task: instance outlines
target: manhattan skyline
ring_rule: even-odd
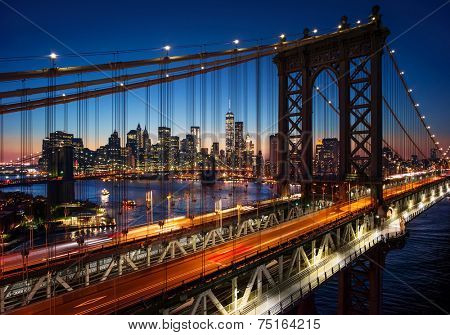
[[[328,1],[309,6],[299,13],[286,13],[296,17],[295,21],[266,16],[272,6],[270,2],[261,1],[256,8],[253,4],[232,3],[218,7],[217,11],[223,14],[220,19],[204,16],[210,10],[201,2],[190,5],[190,18],[200,18],[196,27],[188,26],[188,21],[182,16],[185,4],[179,2],[171,15],[172,19],[149,22],[143,21],[141,11],[149,5],[144,2],[134,1],[126,10],[129,15],[125,15],[121,24],[109,24],[107,18],[100,15],[93,26],[85,27],[71,21],[63,22],[59,19],[42,12],[38,18],[33,15],[33,2],[26,1],[12,5],[39,26],[41,30],[7,8],[1,14],[0,27],[6,32],[0,57],[3,71],[13,71],[28,68],[40,69],[50,66],[48,56],[52,51],[59,55],[55,63],[57,67],[69,65],[128,60],[139,58],[158,57],[166,53],[161,49],[164,45],[171,45],[170,55],[198,52],[202,47],[191,45],[192,40],[201,41],[206,49],[229,48],[233,39],[238,38],[243,47],[259,39],[263,42],[274,42],[280,33],[286,33],[289,38],[297,38],[304,27],[315,27],[322,33],[334,29],[329,24],[337,19],[324,9],[328,7]],[[436,86],[429,85],[442,73],[448,72],[448,63],[444,59],[450,43],[441,41],[449,36],[438,36],[434,33],[449,23],[444,19],[450,10],[445,7],[425,20],[419,21],[440,5],[442,1],[432,1],[425,3],[413,1],[406,16],[401,5],[394,4],[384,7],[384,0],[379,3],[384,9],[383,17],[391,23],[390,28],[395,33],[390,38],[392,47],[396,48],[398,58],[424,114],[445,148],[450,141],[444,127],[450,122],[445,95],[450,89],[447,83]],[[222,75],[222,99],[213,106],[211,101],[207,101],[203,119],[200,112],[201,104],[197,82],[195,104],[186,105],[187,84],[175,84],[182,94],[175,95],[171,128],[174,134],[183,134],[187,126],[194,125],[201,126],[205,133],[215,133],[217,129],[223,129],[223,120],[215,121],[208,115],[217,109],[221,115],[227,111],[230,98],[228,72]],[[129,96],[128,103],[129,112],[128,124],[140,123],[148,128],[151,136],[155,136],[159,122],[159,108],[157,88],[152,88],[150,103],[152,107],[149,124],[145,125],[145,104],[144,93],[137,91]],[[246,123],[250,134],[256,133],[255,122],[246,122],[255,116],[254,84],[255,68],[248,66],[248,102],[244,105],[242,97],[233,97],[231,107],[237,118]],[[5,136],[13,140],[5,147],[4,160],[16,159],[20,151],[20,115],[4,115]],[[99,132],[99,143],[106,141],[114,126],[110,116],[113,104],[103,100],[99,118],[106,124]],[[38,151],[40,144],[39,139],[45,137],[44,110],[37,110],[33,116],[33,151]],[[267,130],[266,136],[262,136],[261,147],[264,155],[268,154],[268,135],[276,132],[274,120],[269,117],[261,120],[261,130]],[[266,97],[267,79],[261,90],[264,94],[261,106],[263,113],[276,110],[276,91],[273,98]],[[358,7],[349,2],[341,5],[341,11],[353,19],[360,17]],[[75,123],[77,111],[76,106],[69,106],[69,132],[77,135]],[[88,31],[93,41],[98,33],[107,32],[102,38],[103,43],[100,49],[85,38]],[[252,24],[256,19],[243,20],[256,11],[255,15],[268,22],[263,27]],[[58,106],[55,129],[63,129],[62,106]],[[12,38],[12,28],[25,40],[20,47]],[[423,47],[413,50],[417,57],[408,58],[407,54],[416,46],[415,40],[421,40]],[[2,83],[1,88],[8,89],[20,88],[22,83]],[[68,3],[58,3],[57,8],[78,12]],[[86,146],[95,150],[94,135],[86,139]],[[101,0],[92,5],[92,13],[103,5]],[[158,34],[149,36],[145,31],[152,31],[159,24]],[[95,14],[87,13],[78,13],[87,20]],[[91,114],[94,108],[91,101],[87,108]],[[89,117],[89,129],[93,128],[93,118]],[[138,29],[135,22],[139,22],[145,27]],[[77,33],[72,30],[72,26],[77,26]],[[425,62],[431,56],[434,62]],[[125,40],[117,36],[128,36]],[[82,56],[74,57],[74,52]],[[272,79],[276,84],[276,74]],[[129,50],[123,53],[114,51]],[[52,4],[51,0],[43,4]]]

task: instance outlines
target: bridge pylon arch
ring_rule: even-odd
[[[337,32],[320,36],[309,36],[307,32],[297,47],[278,53],[273,59],[278,68],[279,88],[278,131],[278,192],[283,196],[289,194],[289,185],[301,183],[303,196],[308,199],[312,193],[313,173],[313,150],[312,135],[313,123],[312,112],[313,84],[318,72],[322,71],[325,67],[331,68],[337,74],[339,121],[339,172],[337,178],[340,184],[355,182],[369,184],[372,189],[371,193],[376,206],[383,203],[382,188],[382,71],[381,62],[383,49],[389,30],[381,25],[378,7],[374,7],[369,24],[350,27],[347,23],[347,17],[342,18],[341,27]],[[346,187],[341,187],[345,192]]]

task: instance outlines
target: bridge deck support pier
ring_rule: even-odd
[[[381,305],[381,292],[382,268],[385,256],[381,246],[377,246],[366,254],[355,260],[353,264],[340,272],[339,277],[338,308],[338,314],[369,314],[374,315],[380,313]]]
[[[316,315],[318,314],[317,309],[315,303],[315,296],[314,292],[312,292],[309,294],[303,299],[301,301],[297,306],[296,309],[296,315]]]
[[[5,293],[6,287],[0,287],[0,314],[4,313],[5,311]]]

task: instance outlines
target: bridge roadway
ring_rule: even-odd
[[[59,262],[59,264],[65,260],[71,260],[81,253],[84,254],[115,247],[119,244],[124,243],[138,243],[145,240],[152,239],[178,232],[184,229],[191,229],[197,227],[206,227],[219,221],[220,216],[217,212],[212,212],[190,218],[183,217],[167,219],[162,229],[158,224],[153,224],[130,228],[126,237],[102,236],[86,239],[85,245],[81,247],[74,241],[60,242],[55,244],[51,244],[48,248],[44,246],[34,248],[29,251],[26,263],[27,268],[30,269],[47,266],[47,262],[51,264]],[[20,251],[5,254],[1,263],[3,274],[5,276],[23,271],[23,258]],[[262,201],[256,206],[242,206],[240,210],[240,215],[244,216],[281,204],[287,203],[289,200],[279,198]],[[222,210],[222,221],[236,218],[239,210],[236,207]],[[389,196],[390,192],[408,191],[414,184],[406,184],[401,187],[385,190],[385,196]]]
[[[220,218],[220,213],[212,212],[190,218],[180,217],[166,220],[162,229],[157,223],[131,228],[125,237],[104,236],[87,239],[85,244],[82,248],[74,241],[51,244],[47,249],[45,246],[39,247],[29,250],[27,265],[28,269],[39,265],[46,265],[47,261],[51,262],[65,258],[72,258],[81,253],[92,252],[118,246],[116,244],[125,243],[132,243],[159,237],[177,232],[186,229],[190,229],[196,227],[205,227],[210,224],[214,224],[218,222]],[[17,251],[4,255],[3,263],[3,271],[5,275],[11,273],[23,270],[23,266],[22,253]],[[258,204],[258,208],[253,206],[242,206],[240,210],[240,215],[243,216],[259,210],[261,211],[269,207],[287,202],[289,200],[277,199],[262,201]],[[222,221],[235,218],[238,214],[238,209],[235,207],[222,210]]]
[[[331,223],[338,219],[366,209],[372,204],[369,196],[344,205],[337,204],[325,209],[280,224],[272,228],[231,241],[209,249],[135,272],[57,296],[53,298],[41,301],[13,310],[10,314],[108,314],[137,303],[143,299],[148,299],[183,284],[214,272],[222,267],[226,267],[266,249],[271,248]],[[388,199],[405,192],[410,191],[443,178],[439,177],[432,177],[424,180],[417,181],[406,186],[400,186],[386,190],[384,196]]]

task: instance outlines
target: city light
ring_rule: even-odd
[[[167,45],[162,48],[166,51],[170,51],[171,47],[172,46]]]
[[[318,33],[318,29],[315,28],[312,30],[313,34],[317,34]]]
[[[405,73],[406,72],[402,71],[401,70],[400,75],[404,75]]]
[[[57,59],[58,55],[55,53],[53,52],[48,56],[53,60]]]
[[[361,22],[362,21],[358,20],[357,19],[356,24],[360,25],[358,24],[361,24]]]
[[[411,89],[408,89],[409,94],[410,93],[414,91],[410,88]]]
[[[237,39],[233,40],[233,43],[236,45],[238,45],[240,41],[238,40],[240,39]]]
[[[278,37],[280,37],[280,39],[285,39],[285,34],[282,34]],[[237,44],[236,42],[235,44]],[[239,41],[238,42],[239,44]]]

